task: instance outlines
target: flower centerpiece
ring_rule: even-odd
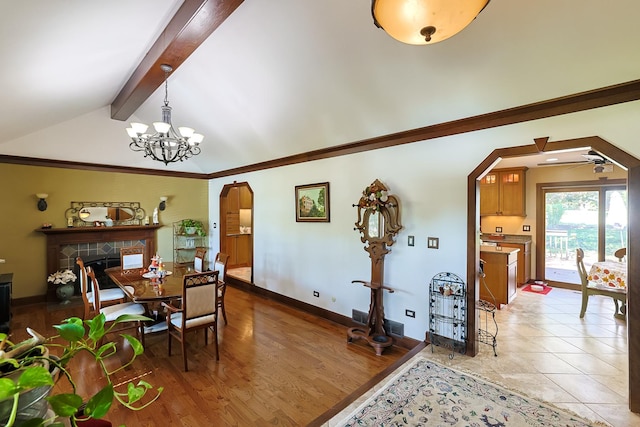
[[[379,210],[379,209],[387,204],[389,200],[388,195],[388,191],[381,182],[377,180],[375,181],[364,189],[363,194],[359,201],[358,206],[365,209]]]
[[[49,282],[59,286],[56,289],[56,294],[60,300],[64,303],[69,302],[69,298],[73,295],[75,290],[72,282],[76,281],[77,277],[73,271],[68,269],[55,272],[48,276],[48,282]]]
[[[48,278],[48,282],[56,284],[61,284],[63,285],[73,281],[77,280],[77,277],[70,268],[65,270],[61,270],[51,274]]]

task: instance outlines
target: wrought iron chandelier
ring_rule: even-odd
[[[133,151],[143,151],[145,157],[150,157],[155,160],[168,164],[174,162],[182,161],[196,155],[200,154],[201,150],[199,146],[204,137],[202,134],[195,133],[194,128],[184,127],[178,127],[179,134],[175,131],[171,122],[171,108],[168,101],[168,76],[172,69],[170,65],[164,64],[160,67],[165,73],[165,91],[164,104],[162,107],[162,121],[152,123],[156,133],[152,134],[147,134],[148,125],[141,123],[131,123],[131,127],[126,130],[132,141],[129,145]]]
[[[375,25],[382,29],[395,39],[404,43],[416,45],[432,44],[446,39],[458,33],[471,23],[491,0],[372,0],[372,13]]]

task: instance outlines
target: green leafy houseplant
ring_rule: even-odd
[[[190,219],[184,219],[181,221],[181,225],[185,231],[186,234],[186,228],[191,228],[195,229],[195,233],[200,236],[205,236],[206,234],[203,224],[201,221]]]
[[[135,315],[121,315],[109,327],[105,328],[105,315],[101,314],[84,322],[80,318],[74,317],[65,320],[62,324],[53,326],[60,335],[46,339],[32,330],[28,332],[35,338],[7,347],[7,352],[0,350],[0,366],[3,372],[12,371],[14,375],[0,377],[0,404],[4,405],[11,401],[11,409],[5,425],[29,427],[41,426],[62,427],[66,425],[60,420],[64,418],[70,419],[72,426],[77,426],[77,421],[102,418],[106,415],[115,399],[120,404],[132,410],[140,410],[155,402],[163,391],[162,387],[155,388],[143,380],[134,385],[133,380],[128,382],[126,393],[114,390],[113,377],[116,373],[130,366],[144,350],[139,340],[129,334],[121,334],[133,350],[130,360],[113,370],[107,368],[106,360],[118,352],[115,342],[102,343],[105,335],[109,333],[120,323],[142,320],[151,320],[146,317]],[[73,392],[50,395],[46,399],[55,416],[45,419],[38,417],[26,420],[17,420],[20,395],[40,387],[52,387],[57,379],[44,365],[48,365],[60,371],[60,378],[66,378],[72,387]],[[77,394],[77,388],[72,374],[66,365],[81,352],[87,352],[92,356],[108,384],[94,395],[86,399]],[[48,350],[57,349],[63,352],[58,356],[50,356]],[[148,391],[152,391],[156,395],[143,399]],[[6,334],[0,334],[3,343],[8,343]]]

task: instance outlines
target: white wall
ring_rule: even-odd
[[[385,260],[385,285],[396,289],[394,294],[385,293],[385,317],[405,324],[405,336],[422,340],[428,327],[428,307],[427,294],[429,281],[436,274],[443,271],[453,272],[465,280],[466,252],[467,175],[489,152],[470,137],[448,138],[442,143],[425,142],[301,164],[214,180],[210,184],[210,222],[219,224],[219,195],[223,186],[234,181],[247,181],[254,192],[254,285],[350,317],[352,308],[368,312],[370,294],[368,289],[350,281],[370,279],[370,258],[354,228],[358,210],[353,206],[359,199],[364,188],[376,179],[380,179],[400,201],[402,229]],[[296,223],[294,186],[326,181],[330,182],[330,223]],[[440,250],[426,249],[427,236],[440,237]],[[451,144],[469,155],[464,158],[451,159]],[[213,248],[219,248],[219,226],[211,236]],[[416,311],[416,319],[405,317],[405,308]],[[406,242],[409,235],[415,236],[416,245],[410,248]],[[313,297],[313,290],[319,291],[320,298]]]
[[[384,295],[385,317],[405,324],[405,336],[422,340],[428,328],[428,283],[435,274],[446,271],[458,274],[466,283],[467,177],[494,149],[532,144],[534,138],[543,136],[533,132],[531,121],[519,124],[383,149],[212,180],[210,184],[210,225],[219,224],[219,194],[224,184],[247,181],[254,192],[254,281],[256,286],[350,317],[352,308],[368,312],[369,290],[359,285],[351,284],[351,280],[370,280],[370,261],[357,232],[353,230],[358,213],[352,205],[357,202],[363,189],[378,178],[400,199],[402,213],[401,222],[404,226],[385,260],[385,284],[397,292]],[[598,135],[639,158],[640,148],[635,141],[640,128],[640,121],[631,118],[626,111],[615,105],[604,110],[594,110],[541,120],[550,129],[551,141]],[[331,221],[327,223],[296,223],[294,189],[295,185],[330,182]],[[219,229],[210,227],[212,254],[219,248]],[[440,250],[426,249],[426,236],[440,237]],[[415,235],[416,247],[407,247],[408,235]],[[405,308],[416,311],[416,319],[405,317]],[[574,129],[577,124],[584,128],[584,133],[577,135]],[[320,291],[320,298],[313,297],[313,290]],[[640,103],[633,103],[633,107],[640,112]]]

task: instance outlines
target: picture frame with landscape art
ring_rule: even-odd
[[[329,182],[295,186],[295,196],[296,222],[330,222],[329,199]]]

